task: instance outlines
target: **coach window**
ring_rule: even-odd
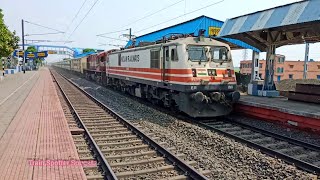
[[[172,49],[171,50],[171,61],[178,61],[178,57],[177,50],[178,49],[174,48]]]
[[[150,57],[151,63],[151,68],[155,68],[159,69],[160,67],[160,50],[151,50],[151,59]]]

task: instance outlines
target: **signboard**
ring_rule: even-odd
[[[35,58],[36,57],[34,53],[29,53],[31,54],[26,54],[26,58]]]
[[[209,36],[217,36],[219,33],[221,28],[219,27],[214,27],[210,26],[209,29]]]
[[[17,57],[19,55],[19,57],[23,57],[23,51],[21,51],[23,50],[19,51],[19,54],[18,51],[16,49],[13,54],[13,56]]]
[[[27,54],[25,54],[25,58],[31,58],[29,59],[38,58],[43,58],[48,56],[48,51],[43,51],[41,52],[37,52],[31,53],[31,52]],[[13,54],[13,56],[18,57],[16,56],[23,57],[23,51],[19,51],[19,54],[17,50],[15,50]]]
[[[49,56],[48,55],[48,51],[45,51],[41,52],[36,52],[36,56],[40,58],[45,57]]]

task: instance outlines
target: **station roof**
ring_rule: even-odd
[[[219,34],[214,32],[218,32],[224,23],[224,22],[219,20],[208,17],[203,15],[193,19],[168,27],[137,37],[136,38],[136,44],[134,45],[137,45],[141,42],[154,42],[158,40],[160,40],[165,36],[169,35],[170,34],[190,34],[194,33],[195,36],[198,36],[199,29],[203,29],[207,31],[205,31],[205,36],[208,37],[216,35],[218,35]],[[250,45],[238,40],[227,38],[223,38],[221,39],[217,39],[219,40],[229,44],[232,49],[252,49],[259,52],[260,51],[256,48]],[[132,45],[132,41],[129,41],[126,46],[127,47]]]
[[[255,47],[262,51],[266,51],[267,45],[274,44],[278,47],[284,45],[295,44],[299,44],[307,42],[320,42],[320,13],[319,9],[320,5],[320,0],[305,0],[264,10],[249,14],[229,19],[226,20],[219,33],[219,37],[238,39]]]

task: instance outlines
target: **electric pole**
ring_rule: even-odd
[[[22,18],[22,42],[23,56],[23,64],[24,72],[25,74],[26,67],[24,66],[26,66],[25,51],[24,36],[25,38],[24,33],[24,21]],[[18,56],[19,58],[19,55]]]
[[[303,79],[307,79],[307,66],[309,58],[309,43],[306,43],[305,55],[304,66]]]

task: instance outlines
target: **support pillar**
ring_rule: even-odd
[[[258,92],[259,96],[274,97],[279,96],[279,93],[276,89],[274,82],[274,69],[275,57],[276,45],[269,45],[267,49],[266,62],[265,73],[265,77],[262,89]]]
[[[268,48],[266,57],[266,61],[265,74],[264,85],[263,90],[275,90],[274,79],[273,81],[274,71],[274,66],[275,54],[276,46],[274,45],[269,45]]]
[[[259,74],[259,52],[252,51],[252,60],[251,75],[251,79],[249,84],[248,85],[248,94],[251,95],[257,96],[258,94]]]
[[[252,82],[257,79],[258,79],[259,75],[259,52],[257,52],[253,51],[252,54],[252,60],[251,75],[251,81],[249,82]]]

